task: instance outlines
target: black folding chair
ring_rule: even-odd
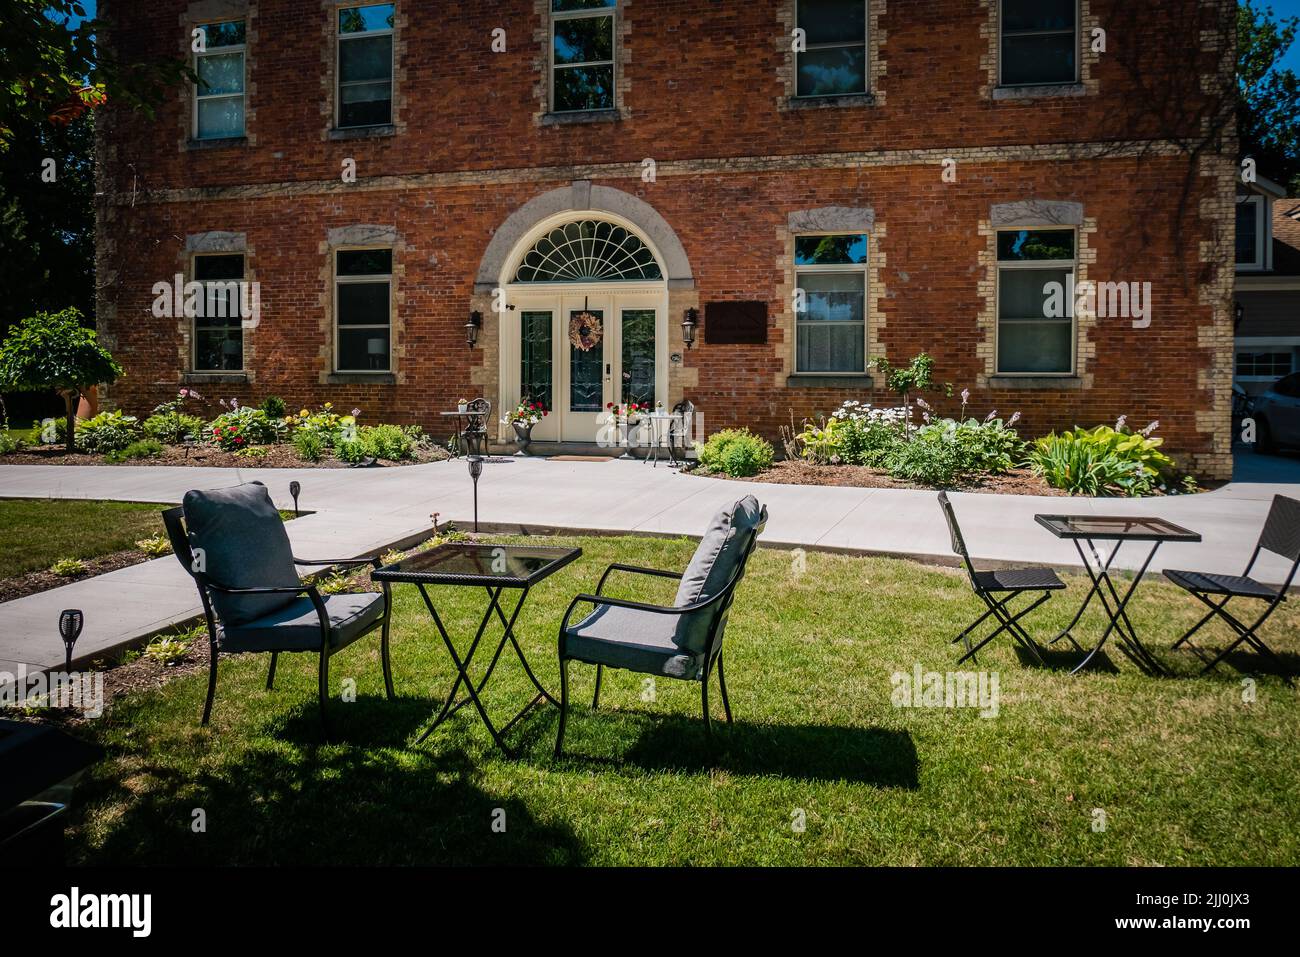
[[[950,531],[953,551],[961,557],[974,591],[986,606],[986,611],[951,642],[963,642],[966,652],[958,661],[958,665],[974,657],[976,653],[1005,630],[1040,664],[1044,663],[1039,646],[1019,623],[1020,619],[1047,601],[1053,591],[1061,590],[1067,587],[1050,568],[1032,567],[979,571],[974,568],[947,493],[940,492],[938,498]],[[1000,625],[993,632],[972,646],[970,637],[973,631],[991,617],[996,618]],[[1011,601],[1024,593],[1042,591],[1038,599],[1014,614],[1008,606]]]
[[[1174,650],[1185,644],[1206,664],[1202,674],[1210,671],[1243,643],[1269,659],[1279,671],[1286,672],[1285,666],[1257,635],[1257,631],[1283,601],[1300,565],[1300,501],[1276,494],[1253,553],[1243,573],[1238,576],[1179,570],[1165,570],[1164,575],[1206,605],[1210,610],[1173,645]],[[1192,643],[1189,638],[1216,616],[1226,622],[1236,635],[1236,640],[1212,658]],[[1291,568],[1283,584],[1277,588],[1261,583],[1249,576],[1263,549],[1291,561]],[[1232,598],[1251,599],[1267,602],[1265,609],[1249,627],[1224,608]]]

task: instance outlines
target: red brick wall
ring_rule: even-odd
[[[585,164],[911,149],[943,150],[1100,140],[1149,122],[1134,103],[1137,90],[1125,67],[1104,57],[1093,69],[1099,95],[999,104],[980,97],[987,12],[977,0],[890,2],[883,17],[886,106],[780,111],[777,4],[631,0],[629,121],[542,128],[534,119],[538,17],[531,0],[465,6],[453,19],[407,2],[404,134],[375,141],[323,142],[320,1],[259,0],[251,80],[256,86],[256,146],[192,152],[181,147],[181,102],[168,102],[155,118],[112,116],[105,139],[105,188],[119,191],[101,235],[115,242],[121,271],[108,294],[115,303],[100,325],[129,374],[110,391],[110,401],[140,413],[173,393],[181,377],[177,323],[150,316],[151,286],[177,272],[186,234],[222,229],[246,234],[262,296],[262,324],[249,334],[256,384],[209,389],[247,401],[278,393],[294,407],[330,400],[340,407],[362,406],[368,418],[434,424],[435,411],[474,390],[464,326],[480,261],[495,230],[521,203],[582,176]],[[593,178],[644,198],[673,226],[690,260],[700,301],[767,298],[773,319],[767,346],[698,346],[683,358],[700,376],[688,394],[705,413],[709,429],[744,424],[775,437],[780,424],[832,409],[857,393],[777,387],[788,345],[774,318],[784,310],[781,230],[790,212],[825,206],[872,207],[880,224],[882,345],[896,364],[923,350],[935,357],[937,378],[972,390],[974,411],[1022,412],[1025,433],[1111,421],[1121,413],[1140,425],[1158,417],[1171,449],[1205,455],[1212,441],[1195,416],[1214,404],[1202,378],[1219,376],[1197,335],[1215,321],[1205,291],[1214,271],[1201,261],[1214,228],[1198,212],[1217,187],[1213,177],[1189,176],[1186,158],[1157,156],[1058,161],[974,161],[960,165],[958,183],[944,184],[932,155],[921,162],[774,171],[677,173],[646,184],[634,178]],[[1030,198],[1080,202],[1094,221],[1092,279],[1152,281],[1156,297],[1152,327],[1138,331],[1122,320],[1102,320],[1094,331],[1090,390],[977,391],[981,264],[987,241],[976,229],[992,205]],[[399,385],[320,385],[326,230],[362,223],[395,225],[402,239]],[[111,0],[123,54],[176,50],[182,4],[169,0]],[[530,181],[333,191],[343,156],[357,158],[359,178],[468,170],[555,169]],[[1143,3],[1146,15],[1110,43],[1146,44],[1153,64],[1169,58],[1168,32],[1190,30],[1198,0]],[[308,187],[302,195],[207,199],[192,193],[127,198],[132,183],[146,191],[292,182]],[[1198,85],[1201,60],[1169,67],[1170,84]],[[494,26],[508,29],[509,54],[487,52]],[[1124,4],[1092,0],[1093,15],[1123,17]]]

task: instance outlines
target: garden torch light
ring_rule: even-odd
[[[290,481],[289,490],[294,502],[294,507],[295,517],[299,517],[299,506],[298,501],[301,489],[300,482],[296,481]]]
[[[478,482],[483,470],[483,454],[486,436],[486,424],[473,423],[464,433],[464,437],[467,454],[467,462],[473,486],[474,532],[478,533],[478,507],[477,488]]]
[[[65,647],[65,672],[71,672],[73,650],[76,642],[84,627],[84,615],[81,610],[69,609],[61,612],[59,619],[59,631]]]

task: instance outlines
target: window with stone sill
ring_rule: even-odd
[[[1075,343],[1074,290],[1073,279],[1076,267],[1076,235],[1073,229],[1026,229],[998,229],[997,236],[997,375],[1068,375],[1074,372]]]
[[[193,69],[197,78],[194,100],[193,135],[196,140],[213,140],[243,137],[245,133],[246,93],[246,26],[244,20],[233,20],[198,25]]]
[[[999,86],[1011,88],[1072,84],[1079,81],[1080,42],[1079,37],[1079,0],[998,0],[998,48]]]
[[[244,355],[241,286],[245,276],[245,259],[243,253],[196,255],[193,260],[193,279],[203,285],[203,293],[196,305],[192,340],[193,344],[192,369],[196,372],[241,372],[244,367]]]
[[[386,126],[392,123],[392,99],[395,5],[391,3],[341,8],[337,12],[336,129]]]
[[[615,110],[616,105],[615,89],[616,75],[615,58],[617,0],[551,0],[550,30],[549,111],[554,114]]]
[[[868,243],[866,233],[795,236],[796,325],[795,374],[860,374],[865,372],[866,350],[866,326],[865,315]]]
[[[803,48],[796,50],[796,99],[863,95],[868,92],[867,69],[868,50],[867,37],[867,0],[796,0],[795,24],[802,33]]]
[[[335,330],[335,373],[386,373],[391,371],[391,322],[392,250],[388,248],[352,248],[335,250],[335,293],[334,300]]]

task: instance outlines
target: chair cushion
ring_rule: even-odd
[[[1277,596],[1277,590],[1247,577],[1176,570],[1165,570],[1164,575],[1176,584],[1189,591],[1238,597],[1248,597],[1271,600]]]
[[[258,587],[298,587],[301,583],[293,559],[289,539],[283,523],[265,487],[259,483],[247,483],[235,487],[210,491],[188,491],[183,499],[183,505],[191,546],[203,549],[204,570],[216,583],[235,588]],[[229,595],[213,591],[215,610],[225,626],[233,628],[263,617],[296,601],[295,595]]]
[[[754,496],[750,495],[717,513],[696,550],[681,580],[675,601],[676,606],[681,607],[707,600],[725,588],[744,556],[762,518],[762,507]],[[675,641],[679,647],[695,655],[706,650],[709,624],[717,609],[708,609],[701,613],[682,616],[679,620]]]
[[[974,575],[981,589],[990,592],[1014,592],[1034,590],[1058,590],[1067,587],[1051,568],[1028,567],[1024,568],[1001,569],[975,572]]]
[[[702,656],[684,654],[674,641],[675,630],[680,616],[602,605],[581,621],[570,625],[564,634],[564,656],[582,661],[644,673],[687,679],[698,677]]]
[[[320,650],[321,646],[321,629],[317,611],[309,598],[302,597],[261,618],[237,627],[225,627],[222,650],[239,652]],[[330,647],[335,650],[345,647],[383,617],[383,594],[374,593],[323,595],[330,622]]]

